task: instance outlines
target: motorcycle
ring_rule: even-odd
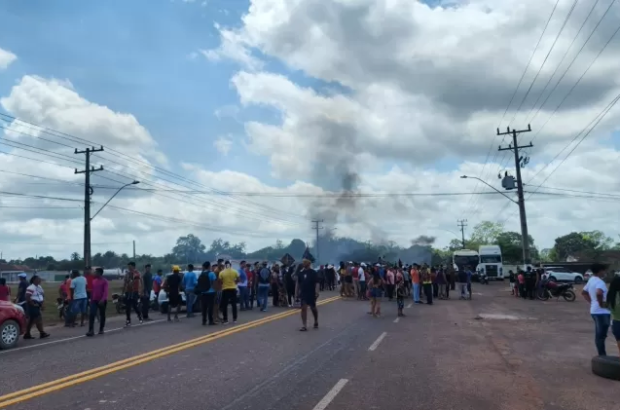
[[[124,313],[126,308],[125,300],[125,296],[117,293],[113,293],[115,294],[112,294],[112,302],[114,305],[117,313],[120,314]]]
[[[567,302],[572,302],[576,300],[576,295],[573,289],[573,284],[569,283],[559,283],[552,281],[548,281],[543,283],[538,293],[538,299],[545,301],[551,298],[556,298],[557,301],[562,296]]]

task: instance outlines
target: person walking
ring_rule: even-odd
[[[239,281],[239,274],[236,270],[232,268],[230,262],[226,260],[225,264],[225,268],[219,275],[219,279],[222,285],[222,296],[220,308],[222,312],[224,325],[228,324],[228,305],[232,304],[233,323],[236,323],[237,319],[237,284]]]
[[[606,356],[606,351],[605,342],[611,322],[611,311],[609,310],[607,302],[608,290],[603,278],[608,267],[602,264],[596,263],[591,266],[592,275],[582,290],[582,294],[585,300],[590,303],[590,313],[595,325],[595,344],[599,356]]]
[[[151,272],[151,265],[147,263],[144,267],[144,272],[142,276],[142,282],[143,282],[141,299],[142,305],[142,314],[143,320],[148,321],[150,320],[149,316],[150,304],[151,291],[153,290],[153,276]]]
[[[318,312],[316,304],[319,294],[319,281],[317,272],[311,268],[311,261],[305,258],[302,263],[304,267],[300,274],[301,275],[300,282],[301,315],[302,326],[299,331],[307,331],[307,311],[309,307],[314,317],[314,329],[318,329],[319,325],[318,320]]]
[[[511,295],[515,295],[515,288],[516,278],[514,272],[511,270],[509,270],[509,282],[511,293]]]
[[[40,335],[41,340],[50,336],[50,334],[44,331],[41,312],[44,308],[44,290],[40,285],[41,281],[40,276],[34,275],[30,280],[30,284],[26,290],[26,301],[28,312],[28,321],[25,334],[24,334],[23,339],[27,340],[34,339],[31,333],[32,326],[35,325]]]
[[[104,334],[104,331],[106,319],[106,312],[109,286],[108,282],[103,275],[104,271],[102,268],[96,268],[94,278],[93,277],[89,314],[89,328],[86,336],[90,337],[94,336],[94,325],[97,314],[99,317],[99,330],[98,334]]]
[[[203,263],[201,273],[198,277],[195,292],[200,295],[200,301],[202,317],[202,325],[204,326],[208,324],[210,326],[215,325],[214,316],[215,296],[216,294],[213,285],[217,279],[215,273],[211,271],[211,265],[208,261]]]
[[[126,326],[131,326],[131,310],[133,309],[138,317],[139,323],[142,324],[143,320],[142,313],[138,306],[140,297],[143,293],[143,283],[140,272],[136,268],[136,263],[132,261],[128,263],[128,269],[124,279],[123,291],[125,295]]]
[[[193,264],[187,264],[187,270],[183,276],[183,282],[182,287],[183,287],[186,299],[186,317],[190,318],[194,316],[193,309],[197,296],[194,291],[197,281],[197,277],[194,268]]]

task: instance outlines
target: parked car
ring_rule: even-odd
[[[580,273],[573,272],[566,268],[562,267],[552,267],[544,267],[545,274],[550,281],[559,282],[571,282],[577,284],[584,283],[584,275]]]
[[[25,333],[27,322],[24,310],[21,306],[5,301],[0,301],[0,349],[5,349],[15,347],[19,341],[19,337]]]

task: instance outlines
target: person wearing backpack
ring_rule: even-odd
[[[261,312],[265,312],[267,310],[267,306],[269,289],[271,285],[271,273],[267,266],[267,262],[266,261],[262,263],[262,266],[257,276],[258,288],[258,304]]]
[[[199,298],[200,296],[202,316],[202,325],[206,326],[208,317],[208,325],[211,326],[215,325],[213,313],[214,315],[215,297],[216,295],[215,290],[212,285],[217,279],[215,273],[211,270],[211,266],[210,262],[204,262],[202,266],[202,271],[198,278],[194,291]]]

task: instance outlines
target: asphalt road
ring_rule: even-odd
[[[321,329],[299,332],[299,311],[273,308],[269,313],[243,312],[236,326],[201,327],[197,318],[175,323],[157,322],[150,325],[112,332],[100,337],[48,340],[54,343],[0,353],[2,381],[0,385],[0,409],[147,409],[201,408],[226,410],[299,409],[474,409],[573,410],[591,408],[611,410],[617,408],[619,383],[592,376],[589,367],[594,350],[591,320],[585,303],[521,301],[510,296],[503,283],[475,287],[474,301],[437,301],[433,306],[415,305],[405,309],[407,316],[396,321],[396,303],[383,302],[383,317],[375,320],[367,314],[368,303],[338,299],[319,306]],[[617,351],[615,344],[609,340],[609,354]],[[324,300],[336,295],[327,293],[320,298]]]

